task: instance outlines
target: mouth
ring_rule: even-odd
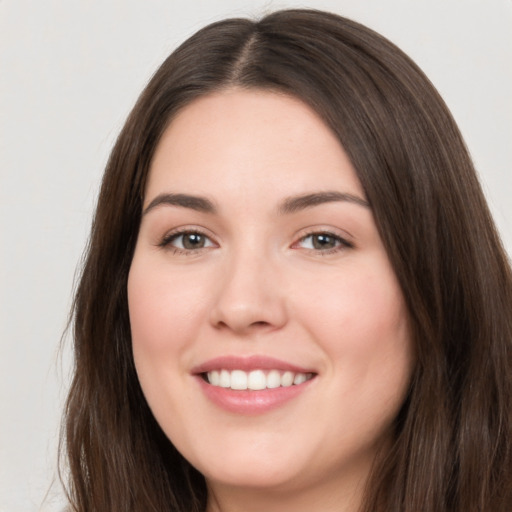
[[[275,369],[267,370],[261,369],[257,369],[250,371],[246,371],[239,369],[227,370],[229,369],[219,369],[206,372],[200,374],[203,380],[212,386],[234,390],[242,391],[247,390],[257,391],[267,389],[286,388],[300,385],[314,378],[315,374],[311,372],[282,371]]]
[[[295,402],[299,396],[307,394],[319,374],[310,368],[301,367],[288,362],[265,356],[254,355],[246,357],[228,356],[219,357],[205,362],[193,368],[192,373],[204,395],[209,401],[224,410],[234,414],[249,415],[262,414],[283,406],[290,402]]]

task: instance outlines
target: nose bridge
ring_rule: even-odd
[[[280,328],[286,320],[286,312],[283,293],[279,285],[279,271],[277,263],[263,243],[247,243],[237,247],[233,247],[225,261],[221,276],[219,276],[217,297],[212,309],[212,323],[217,327],[225,327],[237,332],[243,332],[260,328]]]

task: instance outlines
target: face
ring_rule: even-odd
[[[157,421],[175,446],[206,478],[211,487],[291,490],[365,476],[378,448],[389,439],[390,426],[405,398],[413,363],[407,313],[401,292],[355,171],[335,136],[313,111],[298,99],[270,92],[233,89],[200,98],[182,110],[165,131],[152,161],[139,235],[128,281],[128,294],[135,363],[141,386]]]

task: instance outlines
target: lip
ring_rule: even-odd
[[[252,355],[250,356],[223,356],[211,359],[194,367],[191,371],[192,374],[200,374],[215,370],[225,369],[230,371],[238,369],[249,372],[250,371],[259,369],[264,370],[269,370],[274,369],[282,371],[291,371],[297,373],[317,373],[312,369],[299,366],[271,357],[259,355]]]
[[[192,374],[206,398],[217,406],[226,411],[240,415],[256,415],[265,413],[283,406],[306,391],[316,379],[317,372],[307,368],[302,367],[267,356],[250,356],[246,357],[224,356],[212,359],[200,364],[192,369]],[[220,369],[233,370],[238,369],[249,372],[256,369],[267,370],[274,369],[284,371],[290,371],[298,373],[312,373],[316,376],[302,384],[263,390],[234,390],[211,385],[201,375],[207,372]]]

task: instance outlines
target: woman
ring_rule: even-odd
[[[70,473],[70,498],[76,510],[230,511],[234,510],[447,511],[509,511],[512,504],[511,404],[512,275],[461,136],[444,103],[419,69],[395,46],[365,27],[332,14],[302,10],[276,12],[257,22],[229,19],[199,31],[172,54],[155,74],[126,122],[107,165],[85,263],[74,306],[76,368],[66,410],[66,444]]]

